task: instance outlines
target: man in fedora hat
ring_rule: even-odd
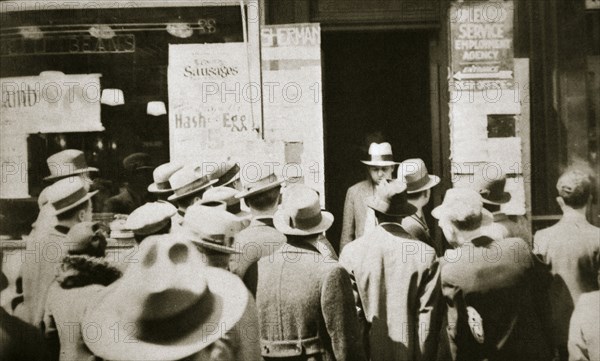
[[[188,208],[183,221],[182,237],[186,238],[195,244],[205,260],[208,266],[218,267],[229,271],[230,256],[239,252],[233,246],[233,240],[236,234],[240,232],[244,227],[243,221],[236,216],[222,209],[215,207],[208,207],[200,204],[196,204]]]
[[[561,360],[566,359],[569,323],[572,312],[580,297],[584,293],[598,290],[600,279],[600,229],[589,223],[586,217],[588,207],[593,197],[593,179],[590,171],[582,167],[574,166],[566,170],[559,178],[556,185],[558,194],[556,200],[561,209],[563,214],[559,222],[548,228],[538,231],[534,238],[534,251],[548,266],[553,277],[550,291],[553,296],[551,300],[554,342]]]
[[[434,248],[418,240],[405,231],[401,225],[402,219],[415,213],[416,208],[407,201],[406,186],[401,180],[394,180],[388,183],[383,181],[377,188],[376,196],[370,199],[368,206],[374,210],[378,223],[377,227],[346,246],[340,256],[340,262],[354,278],[357,290],[356,301],[360,316],[367,321],[363,337],[371,360],[433,360],[437,349],[437,338],[441,321],[441,297],[439,285],[439,270]]]
[[[446,247],[432,238],[422,209],[430,202],[431,196],[431,189],[440,183],[440,178],[435,175],[430,175],[422,159],[416,158],[414,159],[407,159],[400,164],[398,174],[398,179],[403,179],[406,184],[407,190],[406,190],[408,202],[415,206],[417,210],[415,213],[403,219],[402,225],[405,230],[416,238],[429,245],[434,248],[438,257],[443,256]]]
[[[240,168],[238,164],[230,161],[226,161],[228,162],[221,163],[215,170],[210,173],[210,178],[217,181],[214,185],[214,187],[220,187],[222,186],[240,190],[241,186],[240,177]]]
[[[151,159],[149,155],[145,153],[135,153],[128,156],[123,159],[123,166],[125,173],[126,182],[121,188],[120,193],[106,200],[104,206],[104,212],[110,213],[129,214],[134,210],[151,199],[148,196],[148,187],[152,180],[152,171],[155,167],[151,165]]]
[[[98,172],[98,169],[93,167],[88,167],[86,161],[84,152],[74,149],[67,149],[54,154],[47,158],[47,164],[51,175],[44,177],[45,181],[53,183],[63,178],[74,176],[81,176],[89,180],[89,172]]]
[[[124,229],[133,232],[134,238],[139,245],[146,237],[153,235],[166,234],[170,233],[172,222],[172,217],[177,213],[177,209],[170,203],[165,201],[159,201],[157,202],[149,202],[134,210],[127,218]]]
[[[111,265],[104,259],[107,242],[106,237],[99,224],[94,222],[82,222],[72,227],[67,235],[67,241],[69,245],[68,255],[63,258],[57,270],[56,277],[49,289],[44,316],[44,333],[47,339],[60,342],[59,360],[69,361],[89,359],[94,356],[85,345],[82,336],[81,322],[88,300],[92,298],[106,286],[117,280],[121,275],[120,271]]]
[[[56,266],[67,252],[66,235],[71,228],[81,222],[91,221],[92,215],[92,205],[90,200],[97,192],[88,192],[87,183],[79,177],[69,177],[58,181],[48,188],[48,202],[53,207],[57,222],[56,226],[49,232],[30,241],[34,248],[33,254],[28,254],[23,265],[23,306],[26,313],[27,321],[37,327],[41,326],[48,289],[54,277]]]
[[[342,231],[340,241],[340,251],[350,242],[362,236],[365,228],[365,222],[367,211],[367,198],[372,197],[375,193],[375,187],[383,180],[391,179],[394,168],[399,163],[394,161],[390,143],[371,143],[368,152],[371,159],[360,161],[367,166],[368,174],[368,179],[360,182],[349,188],[347,192],[344,205]]]
[[[178,208],[177,213],[173,218],[172,227],[173,232],[178,232],[187,208],[202,201],[202,197],[204,192],[215,184],[219,180],[213,179],[203,173],[201,166],[196,166],[188,165],[175,172],[169,179],[169,182],[172,187],[174,193],[168,197],[168,201],[175,203]]]
[[[286,196],[281,209],[274,214],[274,224],[277,230],[287,236],[287,243],[283,245],[270,256],[261,258],[258,262],[258,282],[256,294],[260,325],[260,339],[262,356],[266,360],[365,360],[359,335],[358,324],[352,293],[352,288],[348,274],[334,259],[325,255],[317,238],[330,227],[333,221],[333,214],[321,210],[318,193],[305,186],[294,186]]]
[[[92,325],[97,332],[93,335],[87,331],[83,333],[85,343],[95,356],[108,360],[207,360],[252,361],[260,360],[260,352],[256,337],[258,331],[257,310],[253,299],[239,278],[222,269],[206,266],[201,256],[190,242],[173,235],[148,236],[140,245],[138,256],[140,262],[132,263],[119,280],[107,287],[90,301],[82,321],[82,325]]]
[[[531,235],[526,226],[524,225],[525,221],[519,222],[519,219],[515,217],[511,218],[501,210],[501,206],[511,201],[511,194],[505,191],[505,187],[507,179],[505,174],[501,174],[495,177],[489,175],[477,173],[475,183],[479,187],[476,189],[481,195],[485,208],[493,214],[493,223],[490,227],[490,235],[497,237],[506,238],[516,237],[521,238],[531,245]]]
[[[255,182],[247,184],[244,191],[236,195],[237,199],[242,199],[250,209],[252,216],[249,226],[236,235],[233,247],[242,253],[232,256],[230,264],[231,271],[241,277],[248,288],[255,296],[258,277],[257,273],[258,269],[257,263],[260,258],[270,255],[286,241],[286,237],[280,232],[276,230],[273,221],[273,216],[279,204],[282,180],[277,179],[276,174],[272,173]]]
[[[241,209],[241,198],[236,197],[240,192],[236,189],[225,186],[214,187],[215,186],[205,191],[203,195],[201,204],[208,202],[224,202],[226,205],[226,210],[230,213],[235,215],[245,222],[246,227],[250,222],[251,215],[247,212]]]
[[[493,217],[490,212],[484,209],[480,194],[472,189],[454,188],[447,191],[442,204],[432,211],[432,215],[438,220],[446,238],[455,249],[448,250],[440,262],[441,268],[442,291],[448,306],[447,315],[450,349],[453,360],[552,360],[549,328],[547,327],[548,313],[547,277],[524,241],[519,238],[494,239],[486,235],[485,227],[493,222]]]
[[[167,201],[169,196],[173,195],[173,190],[171,184],[169,183],[169,179],[172,175],[183,167],[182,164],[170,162],[171,163],[166,163],[159,166],[153,171],[153,182],[148,187],[148,191],[156,196],[158,200]]]

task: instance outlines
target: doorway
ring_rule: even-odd
[[[400,161],[410,158],[422,158],[431,173],[432,168],[432,132],[430,95],[429,52],[430,33],[413,31],[334,31],[322,33],[325,156],[326,208],[334,214],[336,220],[326,236],[337,250],[341,231],[345,195],[348,188],[367,177],[366,166],[359,161],[366,158],[370,142],[389,142],[392,146],[395,160]]]

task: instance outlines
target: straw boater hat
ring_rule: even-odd
[[[440,179],[438,176],[429,174],[427,169],[423,160],[418,158],[408,159],[400,164],[398,172],[400,179],[403,179],[406,184],[407,188],[406,192],[409,194],[424,191],[433,187],[440,183]]]
[[[235,197],[238,198],[246,198],[254,196],[265,192],[275,188],[282,185],[284,181],[283,179],[278,179],[274,173],[272,173],[267,176],[260,179],[255,182],[249,183],[244,186],[244,191],[239,192]]]
[[[218,181],[214,185],[214,187],[227,186],[239,179],[240,168],[237,163],[227,162],[220,165],[214,172],[210,174],[210,178]]]
[[[241,231],[244,227],[240,218],[222,209],[195,204],[187,209],[183,222],[183,230],[188,239],[201,247],[227,254],[238,253],[232,246],[234,236]]]
[[[487,204],[496,205],[500,205],[508,203],[511,199],[510,193],[504,191],[505,186],[506,182],[506,175],[501,175],[493,179],[487,177],[482,174],[479,174],[475,182],[477,186],[476,192],[477,191],[480,193],[483,203]]]
[[[125,229],[132,231],[135,234],[144,236],[153,234],[166,226],[173,216],[177,213],[177,209],[171,203],[158,201],[159,202],[149,202],[137,208],[129,215],[125,224]]]
[[[84,341],[93,354],[104,359],[119,360],[178,360],[197,353],[222,337],[237,324],[245,311],[248,300],[248,292],[240,279],[227,271],[203,265],[201,256],[191,243],[169,235],[149,236],[140,246],[138,255],[140,262],[132,263],[121,278],[92,299],[82,321],[82,325],[95,325],[96,333],[83,333]]]
[[[483,207],[483,201],[481,195],[472,189],[464,188],[452,188],[447,190],[442,204],[432,210],[432,216],[437,219],[446,219],[452,221],[463,221],[470,217],[482,214],[482,226],[487,226],[493,222],[493,215]]]
[[[390,144],[386,142],[382,143],[371,143],[369,148],[368,153],[371,158],[370,160],[366,160],[360,161],[363,163],[370,166],[391,166],[396,165],[401,163],[393,161],[392,148]]]
[[[47,181],[55,181],[67,177],[93,171],[97,172],[99,169],[92,167],[88,167],[85,159],[85,155],[82,151],[73,149],[68,149],[54,154],[47,159],[47,164],[51,174],[43,179]]]
[[[175,200],[198,193],[200,191],[204,190],[217,182],[217,179],[211,179],[207,176],[201,174],[201,167],[197,166],[198,167],[184,167],[176,172],[169,178],[169,182],[173,188],[174,194],[168,197],[169,201]]]
[[[172,163],[166,163],[157,167],[153,172],[153,178],[154,182],[148,186],[148,191],[152,193],[167,193],[173,191],[171,186],[169,182],[169,178],[176,172],[184,166],[182,164]]]
[[[303,236],[323,233],[330,228],[333,222],[334,218],[332,214],[321,210],[318,193],[314,190],[306,186],[297,185],[286,192],[286,196],[281,209],[276,212],[273,221],[276,229],[287,235],[292,235]]]
[[[224,202],[226,205],[226,210],[231,213],[236,215],[239,217],[246,217],[250,215],[248,213],[241,210],[241,200],[236,196],[239,192],[237,189],[224,186],[219,187],[214,187],[206,191],[203,195],[201,204],[206,205],[206,203],[219,202]]]
[[[400,180],[392,180],[388,182],[381,182],[377,187],[375,196],[370,198],[367,203],[367,206],[374,210],[389,216],[408,216],[414,214],[418,209],[407,201],[406,185]]]
[[[48,192],[48,200],[55,210],[54,214],[58,215],[68,211],[87,201],[93,197],[99,191],[87,192],[87,185],[85,181],[79,177],[69,177],[60,180],[50,186]]]

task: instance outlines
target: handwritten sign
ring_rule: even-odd
[[[491,88],[508,89],[514,89],[514,79],[513,75],[514,67],[513,26],[514,6],[512,1],[487,1],[485,2],[469,2],[453,3],[450,9],[450,18],[453,77],[457,87],[461,89],[474,89],[479,90]]]
[[[260,104],[260,88],[258,84],[251,84],[249,78],[246,45],[242,43],[220,43],[216,44],[189,44],[169,46],[168,86],[169,98],[169,121],[171,160],[186,162],[210,161],[221,160],[228,144],[257,138],[260,133],[260,124],[254,121],[251,110],[251,101]]]

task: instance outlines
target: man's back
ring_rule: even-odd
[[[543,324],[545,307],[543,307],[544,295],[541,291],[544,287],[543,272],[537,273],[538,269],[526,242],[518,238],[495,240],[486,236],[476,238],[457,249],[447,251],[441,266],[442,290],[448,306],[448,331],[453,360],[545,360],[550,359],[548,333]]]
[[[345,248],[340,257],[340,263],[354,276],[365,316],[370,325],[369,343],[371,360],[420,359],[427,359],[430,352],[435,350],[435,339],[439,322],[439,272],[434,249],[426,244],[413,238],[398,225],[389,223],[380,225],[371,232],[351,243]]]
[[[367,199],[374,195],[375,188],[371,180],[366,180],[355,184],[348,189],[345,200],[343,218],[342,231],[340,241],[340,252],[346,244],[362,236],[365,228],[365,224],[367,216]]]

